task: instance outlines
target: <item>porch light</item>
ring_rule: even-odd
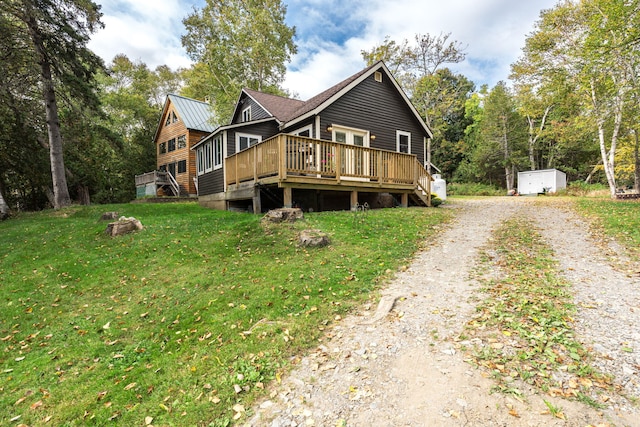
[[[370,135],[370,140],[375,140],[376,139],[376,135]]]
[[[328,125],[326,129],[327,131],[328,132],[332,132],[333,130],[333,128],[330,124],[329,127]]]

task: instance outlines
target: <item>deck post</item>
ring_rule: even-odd
[[[408,207],[408,193],[402,193],[401,196],[401,207],[405,208]]]
[[[284,207],[286,208],[290,208],[293,206],[292,199],[292,188],[290,187],[284,187],[283,189]]]
[[[261,204],[260,189],[256,187],[255,192],[253,198],[253,213],[256,214],[260,214],[262,210],[261,209]]]
[[[350,194],[350,203],[351,211],[353,211],[357,210],[358,200],[358,192],[356,191],[351,191]]]

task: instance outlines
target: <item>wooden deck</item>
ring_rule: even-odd
[[[284,189],[285,206],[291,203],[291,188],[303,188],[324,190],[392,192],[410,195],[419,198],[426,206],[430,206],[431,177],[414,155],[407,154],[285,134],[280,134],[225,159],[227,194],[258,185],[269,185],[276,184]]]

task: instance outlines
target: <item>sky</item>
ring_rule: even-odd
[[[554,7],[558,0],[297,0],[282,0],[287,7],[287,25],[296,27],[296,43],[299,51],[288,65],[283,87],[301,99],[306,100],[364,68],[361,52],[380,44],[388,36],[399,43],[405,39],[412,41],[416,34],[451,34],[449,40],[459,42],[467,56],[463,63],[447,65],[455,72],[462,74],[475,83],[478,88],[484,83],[492,87],[499,81],[508,79],[510,67],[519,57],[527,35],[532,32],[542,10]],[[167,65],[173,69],[190,66],[191,62],[181,44],[180,37],[185,31],[181,20],[195,9],[203,7],[205,0],[96,0],[102,7],[104,28],[93,35],[89,47],[109,64],[116,55],[122,53],[134,61],[143,61],[151,70],[160,65]]]

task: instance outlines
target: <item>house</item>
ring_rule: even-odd
[[[196,163],[195,152],[190,149],[215,130],[211,106],[207,103],[169,93],[166,99],[153,141],[156,149],[157,171],[136,176],[136,186],[139,197],[152,195],[191,196],[197,196],[196,179]]]
[[[373,207],[394,204],[407,207],[409,203],[430,206],[430,176],[425,169],[427,140],[433,135],[383,62],[378,62],[308,100],[302,101],[263,93],[248,89],[241,90],[230,124],[219,127],[191,149],[196,152],[196,168],[199,202],[203,205],[218,209],[237,209],[258,212],[277,207],[297,206],[310,211],[349,209],[367,203]]]

